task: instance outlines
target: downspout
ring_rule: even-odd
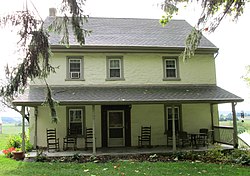
[[[94,139],[96,139],[95,135],[96,137],[95,130],[95,122],[96,124],[95,119],[96,115],[95,114],[95,105],[92,105],[92,121],[93,135],[93,140],[92,138],[93,142],[93,155],[96,156],[96,140]]]
[[[233,122],[233,142],[234,148],[238,148],[238,142],[237,127],[237,119],[236,115],[235,106],[238,104],[233,102],[232,103],[232,108]]]
[[[172,107],[172,133],[173,137],[172,135],[173,141],[173,152],[176,152],[176,139],[175,124],[175,108],[173,104]]]
[[[37,122],[38,112],[38,108],[36,105],[34,113],[35,121],[35,128],[34,126],[35,130],[33,131],[35,131],[34,138],[34,146],[33,146],[36,150],[37,148]]]
[[[213,104],[210,104],[210,108],[211,118],[211,123],[212,137],[212,143],[214,143],[214,113]]]
[[[21,110],[22,118],[22,147],[21,148],[24,153],[25,151],[25,106],[22,106]]]

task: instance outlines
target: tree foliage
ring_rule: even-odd
[[[36,78],[40,78],[44,80],[46,84],[47,92],[46,104],[50,107],[52,119],[53,122],[57,122],[57,115],[55,110],[55,106],[56,102],[52,97],[51,91],[46,81],[47,76],[52,72],[56,72],[56,68],[50,64],[50,57],[51,53],[48,38],[48,30],[43,27],[44,21],[38,17],[40,15],[36,15],[27,7],[22,11],[17,11],[17,12],[0,17],[0,22],[1,26],[5,26],[9,25],[19,29],[18,33],[20,38],[18,43],[19,51],[24,54],[24,56],[21,63],[11,69],[6,65],[6,77],[7,83],[1,86],[1,92],[2,102],[7,106],[19,112],[21,112],[12,104],[12,100],[25,90],[29,82]],[[68,29],[68,25],[72,26],[72,28],[80,45],[83,45],[85,41],[85,36],[88,30],[82,29],[82,25],[86,20],[87,17],[83,14],[82,6],[84,5],[85,0],[63,0],[61,4],[61,11],[64,15],[63,21],[58,21],[62,18],[56,18],[50,27],[50,30],[63,34],[62,40],[64,44],[69,45],[68,35],[69,37]],[[67,14],[71,15],[71,19],[70,21]]]
[[[196,49],[197,49],[201,39],[202,32],[205,31],[210,32],[214,32],[221,22],[226,16],[230,16],[233,20],[237,20],[239,16],[243,14],[246,3],[250,1],[248,0],[197,0],[197,8],[201,8],[201,13],[196,25],[187,37],[186,45],[185,50],[183,53],[183,59],[185,60],[191,58],[194,54]],[[183,4],[187,6],[195,2],[192,0],[165,0],[161,7],[166,13],[162,18],[160,22],[164,25],[171,20],[174,15],[178,13],[179,10],[178,5]]]

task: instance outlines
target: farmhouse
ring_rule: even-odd
[[[164,27],[155,19],[107,18],[90,17],[84,28],[92,31],[91,35],[86,37],[85,45],[80,47],[70,30],[70,48],[60,44],[60,34],[50,33],[50,42],[53,55],[51,59],[51,64],[58,68],[55,73],[49,76],[47,81],[51,88],[53,98],[59,103],[56,108],[59,120],[57,124],[51,123],[49,107],[43,105],[46,95],[46,89],[44,81],[37,79],[30,83],[29,89],[14,101],[15,106],[30,107],[30,137],[34,146],[47,147],[46,129],[51,128],[56,129],[56,134],[59,139],[59,149],[62,150],[64,143],[63,138],[74,133],[76,138],[76,148],[80,149],[84,147],[87,139],[86,130],[91,128],[93,155],[99,148],[130,147],[143,145],[140,136],[142,127],[150,127],[150,143],[144,145],[157,146],[171,145],[173,150],[177,150],[179,138],[182,131],[191,134],[199,133],[199,129],[207,129],[211,134],[212,142],[219,142],[237,146],[236,122],[232,128],[226,129],[219,127],[218,114],[218,104],[225,103],[231,103],[235,123],[236,121],[235,108],[237,102],[241,102],[244,100],[216,85],[215,56],[219,49],[203,35],[195,56],[185,63],[180,57],[184,50],[186,37],[193,28],[184,20],[173,20]],[[56,18],[52,14],[44,21],[47,26]]]

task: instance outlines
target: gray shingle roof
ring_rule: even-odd
[[[87,24],[86,22],[83,27],[84,28],[92,31],[91,35],[86,37],[85,45],[90,46],[136,46],[159,47],[168,47],[181,48],[185,47],[185,41],[187,36],[190,32],[192,30],[192,26],[184,20],[173,20],[164,27],[159,23],[159,19],[150,19],[116,18],[104,18],[90,17]],[[203,36],[200,43],[199,48],[212,49],[217,49],[215,45],[211,43],[208,39]],[[61,38],[59,34],[54,33],[50,33],[50,41],[51,45],[58,45]],[[70,45],[78,45],[73,35],[72,30],[70,30]],[[48,17],[45,21],[45,26],[48,26],[56,17]]]
[[[215,103],[230,102],[239,102],[243,101],[243,99],[217,86],[189,86],[179,85],[177,86],[131,86],[101,87],[59,87],[52,87],[53,98],[61,104],[73,104],[71,103],[80,104],[99,104],[122,103],[160,103],[175,102],[186,103],[211,102]],[[30,86],[30,89],[25,92],[25,93],[13,102],[17,105],[28,104],[42,104],[45,100],[46,91],[45,87],[39,86]]]

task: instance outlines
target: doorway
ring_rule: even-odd
[[[102,147],[120,147],[131,146],[131,129],[130,110],[130,106],[126,105],[117,105],[111,106],[107,105],[103,105],[102,108]]]

